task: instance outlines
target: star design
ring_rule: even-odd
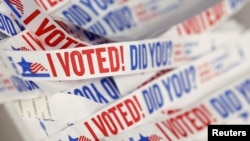
[[[144,137],[144,136],[140,134],[140,138],[139,141],[148,141],[148,137]]]
[[[30,67],[32,63],[31,62],[27,62],[22,56],[22,58],[21,62],[18,62],[18,63],[22,68],[23,73],[27,72],[25,71],[31,72]]]
[[[69,141],[78,141],[78,138],[72,138],[69,134],[68,137]]]

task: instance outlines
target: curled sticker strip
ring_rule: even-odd
[[[151,72],[138,74],[128,75],[118,76],[114,76],[114,80],[117,85],[118,89],[122,96],[123,95],[128,94],[129,92],[134,90],[139,86],[145,81],[153,78],[161,73],[161,71],[159,72]],[[236,39],[234,38],[240,39],[236,37],[239,36],[242,38],[243,36],[241,32],[243,31],[244,27],[237,22],[237,21],[230,19],[231,20],[227,20],[227,22],[223,22],[223,24],[219,26],[220,27],[214,30],[216,31],[209,32],[209,35],[213,36],[213,33],[223,33],[222,37],[226,36],[233,30],[234,33],[238,33],[242,35],[231,36],[233,37],[222,38],[218,38],[220,39],[215,38],[214,42],[216,42],[217,42],[217,40],[221,41],[223,43],[228,41],[231,39]],[[214,43],[214,47],[217,48],[216,45],[218,43]],[[204,33],[199,36],[202,37],[205,33]],[[162,35],[162,37],[163,37],[168,35]],[[188,36],[193,36],[191,35],[190,35]],[[242,42],[241,40],[240,44]],[[123,80],[126,79],[126,81]],[[224,39],[229,39],[227,40]],[[224,40],[226,41],[223,41]]]
[[[189,17],[201,11],[201,10],[211,6],[219,1],[212,0],[205,2],[201,3],[200,0],[193,0],[192,2],[185,0],[175,0],[169,1],[159,0],[155,1],[147,0],[140,1],[142,0],[129,1],[124,4],[119,5],[115,3],[111,0],[107,1],[89,1],[73,1],[69,4],[57,10],[53,13],[50,13],[56,18],[62,18],[71,22],[77,24],[87,30],[116,41],[127,41],[143,39],[153,37],[157,34],[161,33],[165,31],[171,26],[179,22],[184,20],[185,17]],[[176,16],[178,15],[186,15],[184,16]]]
[[[248,71],[248,68],[246,60],[235,56],[239,53],[235,52],[230,55],[227,51],[221,49],[203,57],[191,64],[185,65],[169,73],[168,73],[140,88],[128,95],[112,103],[91,116],[79,122],[48,139],[51,140],[67,140],[69,135],[74,135],[74,137],[79,137],[82,135],[92,140],[98,140],[101,138],[114,135],[133,128],[149,120],[149,119],[163,108],[179,103],[182,101],[191,101],[200,96],[199,93],[208,93],[214,89],[218,88],[232,79],[236,78],[238,75]],[[174,87],[178,87],[171,81],[183,78],[185,74],[188,82],[178,88],[183,91],[175,91]],[[221,83],[214,83],[219,81]]]
[[[113,1],[91,1],[74,1],[65,5],[65,8],[60,8],[57,10],[64,10],[58,13],[62,16],[59,20],[62,18],[71,22],[74,21],[75,24],[82,26],[82,23],[79,24],[79,20],[85,22],[83,23],[91,22],[83,27],[89,31],[113,40],[129,40],[142,39],[147,34],[157,34],[158,32],[162,32],[162,28],[166,30],[169,26],[167,24],[176,24],[177,19],[181,21],[177,15],[174,19],[176,20],[169,20],[172,16],[180,13],[184,13],[185,10],[185,15],[190,16],[200,11],[201,7],[206,8],[216,3],[216,0],[211,0],[207,2],[198,5],[200,0],[189,2],[185,0],[180,0],[170,1],[166,3],[166,1],[158,1],[152,2],[151,0],[143,1],[131,1],[123,5],[116,5],[112,6]],[[40,9],[34,2],[28,2],[20,0],[18,4],[23,7],[13,6],[6,0],[5,1],[18,19],[22,17],[22,12],[24,13],[25,17],[32,13],[34,14],[27,28],[31,28],[33,31],[42,20],[38,21],[32,19],[40,15],[37,11],[36,15],[33,11]],[[200,8],[192,9],[188,13],[186,9],[191,9],[194,5]],[[74,19],[78,20],[76,23],[69,15],[73,15]],[[143,28],[146,28],[151,26],[150,30],[143,30]],[[98,20],[94,20],[97,15],[100,16]],[[59,14],[52,13],[53,17],[55,17]],[[110,10],[106,10],[106,8],[111,5]],[[159,26],[153,26],[156,22]],[[134,36],[129,36],[126,34],[133,34]],[[46,12],[43,12],[43,15],[46,16]],[[102,16],[100,13],[107,13]],[[82,17],[80,19],[74,17]],[[104,12],[102,11],[105,6]],[[64,13],[67,18],[65,19]],[[168,21],[167,23],[164,21]]]
[[[6,5],[11,11],[17,20],[27,29],[31,32],[42,42],[46,44],[46,48],[63,49],[69,48],[80,47],[88,45],[88,43],[82,41],[70,35],[60,26],[49,16],[39,7],[38,7],[34,1],[29,1],[27,4],[27,1],[18,1],[12,2],[14,1],[3,0]],[[41,49],[44,50],[48,50],[46,49]]]
[[[181,45],[185,45],[189,43],[197,43],[197,38],[187,37],[168,37],[171,39],[154,39],[131,42],[117,43],[98,45],[87,48],[79,48],[63,50],[39,51],[33,52],[29,51],[25,51],[21,54],[17,51],[2,51],[0,54],[6,70],[13,74],[18,75],[24,79],[33,80],[72,80],[93,78],[129,74],[153,71],[162,69],[173,68],[189,61],[189,56],[178,61],[178,57],[183,55],[177,52],[180,50]],[[191,51],[206,52],[211,49],[209,38],[199,42],[204,45]],[[13,50],[20,50],[20,44],[16,48],[16,44],[10,41],[4,42],[6,48],[13,48]],[[21,38],[19,41],[25,42]],[[27,42],[24,47],[29,45]],[[39,58],[35,57],[39,55]]]
[[[89,44],[94,44],[107,43],[111,42],[111,41],[96,35],[85,30],[78,26],[73,24],[66,21],[55,20],[54,23],[58,24],[61,28],[67,32],[67,34],[72,35],[73,37],[78,39],[84,41]],[[0,27],[0,31],[1,31],[11,37],[19,33],[24,30],[25,30],[25,27],[17,20],[13,18],[12,14],[4,14],[7,13],[11,13],[9,12],[0,12],[0,25],[3,25],[1,26]],[[9,10],[3,3],[0,5],[3,10],[1,11],[9,11]],[[40,37],[36,37],[34,38],[38,38]],[[42,47],[40,50],[43,49]],[[39,48],[36,49],[39,50]],[[45,50],[47,49],[45,48],[44,48]],[[34,35],[36,35],[35,33]],[[48,16],[49,18],[49,15]],[[51,18],[50,19],[51,21]]]
[[[114,140],[120,141],[125,140],[140,140],[154,138],[154,139],[158,138],[158,141],[167,140],[184,140],[189,139],[203,132],[207,132],[207,126],[210,124],[220,124],[227,123],[230,119],[237,118],[241,118],[241,114],[245,113],[250,114],[249,111],[250,103],[249,99],[250,93],[249,89],[250,79],[249,75],[245,75],[235,82],[231,82],[231,84],[213,93],[208,95],[204,99],[195,102],[195,104],[191,104],[188,108],[183,109],[179,112],[169,116],[164,115],[160,118],[154,121],[124,133],[106,138],[105,141]]]
[[[9,11],[3,3],[0,3],[0,9],[1,7],[0,14],[0,32],[10,37],[15,35],[19,33],[23,30],[24,30],[24,27],[16,20],[11,15]]]
[[[180,54],[176,56],[176,60],[181,60],[186,58],[190,58],[190,61],[194,60],[205,54],[215,50],[216,49],[226,46],[225,44],[232,39],[234,39],[240,35],[236,34],[215,34],[212,33],[208,34],[203,34],[199,36],[193,36],[195,37],[193,42],[188,42],[189,38],[193,37],[191,36],[187,37],[187,42],[182,44],[181,44],[179,49],[175,51],[175,54]],[[137,88],[143,83],[152,77],[159,76],[162,72],[163,71],[159,71],[157,72],[149,72],[145,73],[128,75],[116,76],[113,77],[115,82],[116,83],[120,93],[123,95],[127,94],[131,91],[135,90]],[[200,50],[197,48],[201,48],[205,50]],[[196,37],[197,37],[196,42],[195,39]],[[206,40],[210,40],[211,41],[206,41]],[[204,49],[207,48],[207,50]],[[126,79],[126,81],[123,80]]]

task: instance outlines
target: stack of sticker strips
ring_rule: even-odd
[[[1,104],[10,103],[14,106],[11,110],[19,114],[15,118],[23,123],[21,132],[29,135],[31,141],[121,141],[206,140],[207,128],[208,124],[244,124],[249,123],[250,105],[250,77],[248,73],[250,69],[249,42],[250,34],[241,24],[230,18],[249,2],[245,0],[90,0],[0,0],[0,43],[1,47],[0,58],[0,100]]]

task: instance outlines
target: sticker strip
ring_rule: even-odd
[[[248,71],[249,67],[245,64],[246,62],[238,57],[238,60],[236,57],[238,53],[231,56],[224,50],[219,50],[208,55],[190,64],[186,65],[151,82],[130,94],[117,101],[114,102],[86,119],[83,120],[68,128],[56,135],[48,139],[53,140],[58,140],[60,139],[67,140],[69,135],[73,135],[79,137],[82,135],[91,140],[98,140],[101,138],[114,135],[133,128],[142,123],[147,121],[162,109],[181,102],[182,101],[191,101],[204,95],[197,95],[200,93],[208,93],[214,89],[218,88],[229,81],[231,79],[238,77],[238,75]],[[184,78],[184,74],[189,81],[190,81],[187,86],[179,87],[179,89],[173,89],[178,87],[172,81],[176,81],[182,77]],[[183,91],[176,91],[181,90]]]

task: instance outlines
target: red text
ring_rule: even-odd
[[[201,131],[214,121],[214,119],[210,113],[204,105],[200,105],[198,106],[193,108],[187,111],[181,113],[173,117],[162,121],[155,124],[158,129],[162,132],[166,139],[170,141],[175,140],[174,138],[178,139],[187,138],[197,132]]]
[[[138,107],[137,98],[138,97],[135,96],[128,98],[125,100],[98,114],[94,117],[92,117],[90,121],[87,121],[83,123],[90,133],[95,140],[98,141],[99,138],[97,134],[99,130],[103,136],[107,137],[111,135],[115,135],[119,133],[121,131],[128,128],[129,127],[140,121],[142,117],[141,111],[139,105]]]

